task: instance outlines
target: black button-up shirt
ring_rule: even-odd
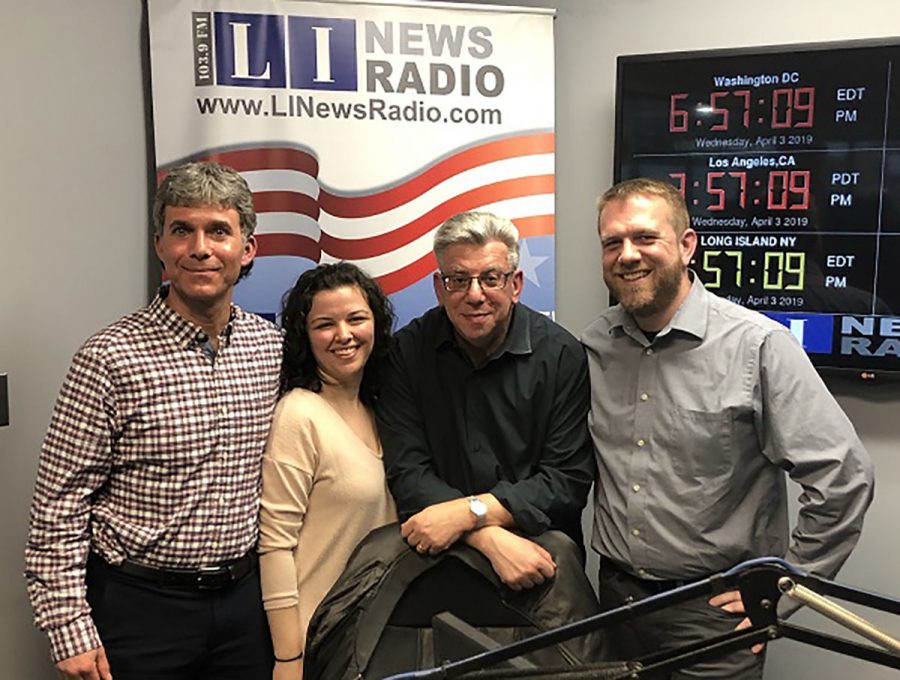
[[[551,528],[566,531],[580,547],[582,542],[580,517],[596,470],[586,420],[590,397],[586,359],[582,347],[566,330],[521,304],[516,304],[505,344],[483,365],[476,368],[457,344],[451,323],[441,307],[431,310],[397,333],[376,412],[389,484],[402,520],[428,506],[467,495],[490,492],[510,511],[518,529],[533,536]]]

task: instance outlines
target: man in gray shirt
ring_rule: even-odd
[[[606,311],[582,334],[587,349],[592,391],[590,426],[599,463],[592,547],[601,554],[600,605],[608,609],[711,575],[752,557],[779,555],[805,571],[832,578],[856,544],[873,491],[873,466],[852,426],[787,328],[708,292],[688,266],[698,242],[682,197],[669,183],[639,178],[615,185],[600,198],[598,209],[604,280],[619,303]],[[616,629],[613,646],[630,659],[749,625],[738,590],[646,615]],[[764,655],[760,647],[699,664],[672,675],[676,678],[762,678]],[[785,473],[802,486],[799,517],[790,538]]]

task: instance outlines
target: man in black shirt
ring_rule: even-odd
[[[462,213],[445,222],[435,234],[434,250],[440,270],[433,277],[439,305],[398,332],[376,410],[390,488],[401,516],[403,537],[421,553],[436,554],[462,539],[486,555],[501,580],[513,589],[531,588],[555,574],[556,564],[551,554],[530,538],[550,529],[562,530],[583,550],[580,517],[596,470],[585,417],[590,403],[585,353],[575,338],[547,318],[519,303],[524,273],[518,269],[518,233],[511,221],[486,213]]]

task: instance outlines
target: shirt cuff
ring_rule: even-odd
[[[260,577],[263,605],[266,611],[292,607],[299,605],[298,577],[292,550],[279,549],[260,555]]]
[[[52,659],[54,663],[101,647],[102,643],[95,625],[90,615],[84,615],[67,624],[48,630]]]
[[[550,518],[542,511],[536,507],[522,500],[509,482],[501,481],[490,491],[497,499],[512,515],[515,523],[515,527],[526,535],[535,536],[547,531],[551,526]]]

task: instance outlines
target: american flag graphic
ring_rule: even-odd
[[[527,277],[524,302],[539,309],[552,310],[554,207],[554,133],[536,132],[488,140],[455,150],[398,182],[366,191],[350,193],[328,186],[319,180],[319,162],[314,152],[302,147],[271,145],[199,153],[193,160],[214,160],[239,170],[251,188],[258,217],[258,252],[253,274],[236,289],[236,301],[246,308],[273,318],[280,308],[281,297],[299,273],[316,264],[344,260],[358,264],[377,279],[384,290],[393,297],[402,324],[435,304],[430,289],[430,276],[437,266],[431,249],[434,231],[444,220],[464,210],[487,210],[513,219],[523,240],[521,265]],[[538,305],[528,299],[529,287],[533,297],[543,285],[547,290]],[[402,292],[413,288],[427,278],[427,286],[420,285],[418,295],[404,297]],[[165,177],[165,169],[160,169],[158,179]]]

